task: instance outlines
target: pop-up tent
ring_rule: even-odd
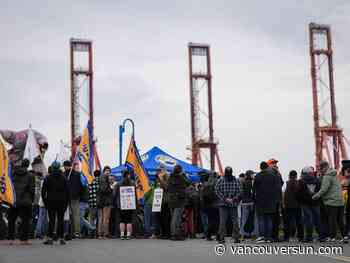
[[[200,180],[199,173],[203,172],[207,172],[207,170],[193,165],[175,158],[167,153],[161,149],[157,147],[153,147],[153,148],[141,156],[144,166],[149,176],[150,181],[154,181],[157,170],[161,167],[164,167],[168,173],[172,172],[175,165],[180,165],[183,169],[184,172],[189,178],[192,182],[197,182]],[[121,178],[123,170],[127,169],[125,165],[121,165],[112,169],[112,174],[119,179]]]

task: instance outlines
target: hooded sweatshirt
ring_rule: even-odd
[[[330,168],[325,174],[322,179],[321,187],[320,191],[315,194],[314,197],[317,198],[322,198],[323,202],[326,206],[332,206],[339,207],[344,206],[344,204],[342,194],[341,185],[338,179],[337,178],[337,174],[336,170]]]

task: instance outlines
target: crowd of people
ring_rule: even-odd
[[[17,237],[21,244],[30,244],[29,238],[43,239],[45,245],[52,245],[56,241],[63,246],[68,240],[84,238],[108,239],[115,238],[126,240],[134,238],[184,240],[188,238],[204,238],[209,241],[215,240],[223,244],[228,236],[232,237],[232,242],[237,243],[247,240],[263,243],[297,240],[301,242],[340,242],[347,243],[350,226],[350,210],[347,187],[350,181],[350,161],[343,161],[342,177],[346,179],[342,182],[338,179],[337,171],[331,168],[327,162],[321,162],[317,174],[313,167],[304,167],[299,174],[294,170],[289,172],[286,184],[279,171],[277,160],[272,159],[266,162],[261,162],[259,173],[249,170],[235,177],[231,167],[226,167],[223,176],[219,176],[215,173],[200,173],[200,182],[192,183],[178,164],[169,175],[163,166],[158,170],[155,181],[150,183],[150,190],[145,193],[142,199],[135,198],[135,209],[124,210],[121,205],[120,188],[127,186],[137,188],[133,172],[126,169],[123,173],[122,180],[117,181],[111,173],[111,167],[105,166],[102,171],[96,170],[91,184],[86,184],[83,179],[79,163],[67,161],[62,164],[55,160],[49,168],[47,176],[27,169],[30,165],[28,160],[23,160],[21,164],[14,167],[13,182],[16,194],[16,206],[10,207],[2,212],[0,226],[7,220],[7,237],[11,245]],[[153,211],[154,194],[157,189],[162,189],[162,195],[160,211]]]

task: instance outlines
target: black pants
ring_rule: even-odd
[[[284,208],[285,217],[284,215],[285,223],[285,239],[289,239],[289,238],[294,236],[296,231],[299,240],[303,239],[304,235],[304,230],[303,226],[301,209],[299,208],[286,208],[285,210]]]
[[[171,234],[170,231],[171,213],[170,209],[167,204],[162,204],[160,215],[160,229],[161,237],[166,238],[170,238]]]
[[[16,207],[13,207],[9,209],[8,214],[8,239],[10,240],[14,240],[15,238],[15,226],[17,217],[21,217],[21,224],[19,228],[19,239],[22,241],[27,241],[28,239],[30,221],[32,216],[32,206],[20,206]]]
[[[49,204],[48,209],[49,224],[48,231],[48,237],[50,238],[54,238],[53,234],[55,229],[56,219],[57,217],[57,237],[61,239],[63,239],[64,235],[64,214],[67,207],[65,204],[63,204],[59,203]]]
[[[350,204],[347,204],[346,215],[345,214],[346,222],[345,231],[345,235],[349,235],[350,227]]]
[[[217,233],[218,229],[219,215],[218,209],[214,207],[208,207],[203,209],[203,212],[207,215],[208,219],[208,228],[207,232],[206,237],[209,238]]]
[[[280,215],[280,204],[279,202],[276,206],[276,211],[272,216],[272,239],[275,240],[279,239],[279,227],[281,222]]]
[[[333,206],[326,206],[327,216],[328,214],[329,229],[330,237],[332,238],[336,238],[337,232],[337,225],[339,228],[340,232],[343,238],[345,236],[344,219],[344,208],[343,206],[339,207]]]

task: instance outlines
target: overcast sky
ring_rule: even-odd
[[[212,58],[214,121],[215,137],[220,138],[219,150],[223,165],[231,165],[236,173],[248,169],[257,169],[259,162],[271,157],[279,159],[282,171],[285,175],[291,168],[299,170],[304,166],[314,164],[314,149],[310,69],[307,26],[309,22],[328,24],[332,26],[334,50],[336,100],[340,126],[344,128],[346,134],[350,135],[350,121],[347,116],[350,97],[350,54],[349,50],[350,4],[348,0],[288,1],[273,0],[221,1],[190,0],[178,1],[120,1],[116,0],[76,1],[2,0],[0,4],[0,73],[1,102],[0,107],[1,129],[22,130],[30,124],[48,137],[50,146],[47,162],[51,161],[59,150],[59,140],[69,141],[70,123],[69,41],[71,37],[92,39],[94,50],[95,120],[99,151],[102,164],[117,165],[117,126],[125,118],[131,118],[135,121],[137,146],[144,152],[156,144],[177,157],[184,158],[191,156],[186,148],[190,143],[190,120],[187,42],[210,43]]]

